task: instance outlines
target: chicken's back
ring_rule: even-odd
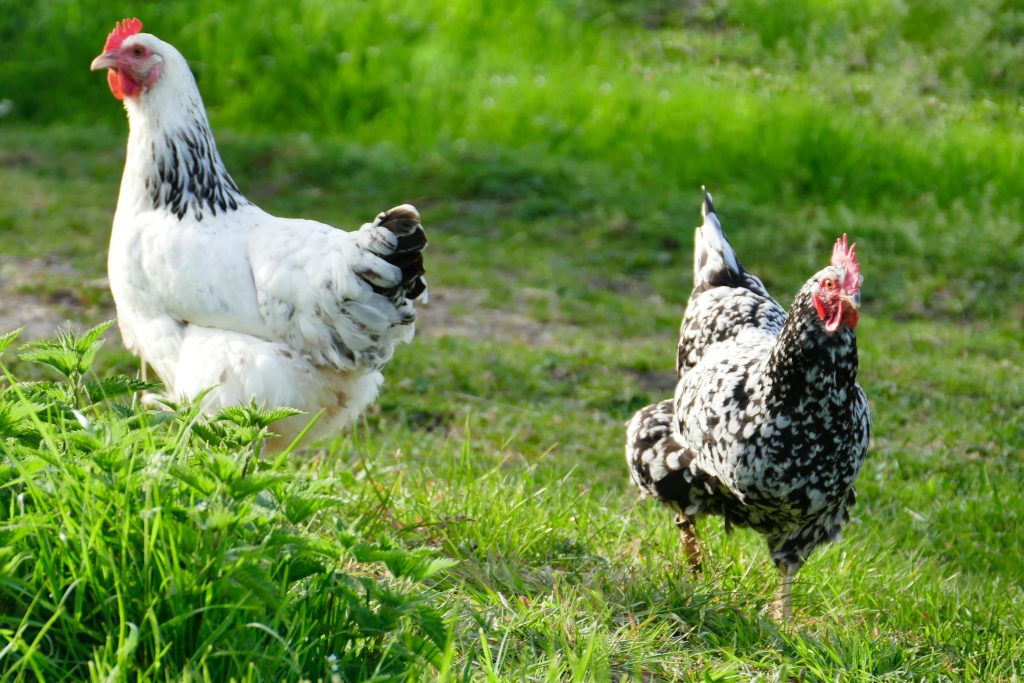
[[[711,347],[737,338],[744,335],[753,335],[750,339],[759,339],[763,336],[768,343],[778,336],[786,320],[786,312],[773,298],[741,286],[716,286],[697,290],[691,295],[680,329],[680,336],[677,352],[677,372],[681,376],[696,366]]]

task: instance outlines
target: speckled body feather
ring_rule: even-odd
[[[743,270],[725,237],[710,200],[705,196],[705,224],[697,231],[694,287],[682,324],[676,364],[679,376],[674,398],[641,409],[628,424],[626,455],[632,479],[641,490],[675,507],[685,519],[713,513],[724,517],[728,526],[751,527],[765,536],[773,559],[784,572],[795,572],[815,547],[837,537],[855,499],[854,485],[867,450],[871,422],[865,395],[856,382],[858,363],[855,333],[847,324],[829,334],[812,300],[819,282],[848,275],[834,264],[817,274],[802,287],[788,313],[769,295],[760,281]]]

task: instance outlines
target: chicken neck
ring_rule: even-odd
[[[227,171],[216,146],[198,90],[189,73],[190,83],[178,88],[155,88],[135,98],[126,98],[125,105],[129,116],[130,130],[125,168],[118,207],[129,206],[134,212],[163,209],[181,219],[190,212],[198,222],[206,215],[215,216],[236,210],[248,203]]]

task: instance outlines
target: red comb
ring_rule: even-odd
[[[855,251],[856,243],[848,244],[847,235],[844,233],[842,237],[837,240],[833,250],[832,260],[831,261],[832,265],[846,269],[848,273],[859,275],[860,270]]]
[[[143,28],[142,22],[137,18],[127,18],[116,24],[114,30],[109,34],[104,47],[104,52],[117,49],[126,38],[132,35],[138,34]]]

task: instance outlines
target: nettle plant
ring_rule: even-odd
[[[273,461],[261,460],[258,451],[278,420],[296,413],[288,408],[265,410],[252,405],[228,409],[210,418],[200,417],[197,403],[147,408],[137,397],[156,386],[126,375],[95,378],[91,369],[109,322],[81,334],[63,330],[55,338],[27,343],[19,351],[20,360],[45,366],[57,379],[20,382],[0,363],[6,382],[0,390],[0,644],[0,678],[7,680],[65,677],[100,680],[194,677],[209,680],[360,679],[392,676],[442,662],[450,637],[427,581],[453,564],[425,548],[406,549],[386,538],[369,539],[361,530],[368,511],[360,509],[357,475],[298,465],[287,451]],[[0,354],[15,342],[20,330],[0,337]]]

